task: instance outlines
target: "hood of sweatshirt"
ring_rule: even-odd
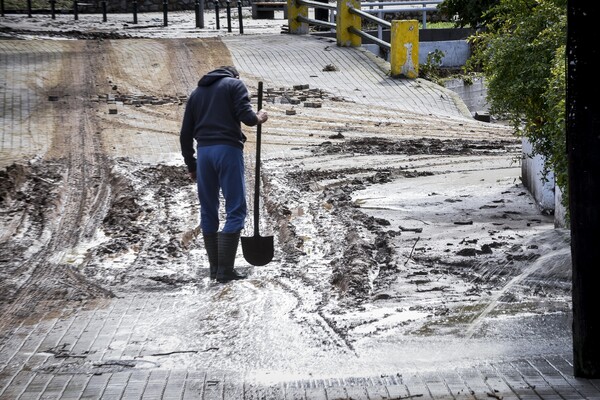
[[[237,75],[232,71],[228,69],[222,68],[218,68],[208,73],[201,78],[198,83],[198,86],[209,86],[220,79],[228,77],[233,78],[237,78]]]

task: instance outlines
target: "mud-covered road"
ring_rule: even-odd
[[[143,130],[145,135],[159,134],[176,139],[174,133],[161,131],[163,123],[176,124],[185,92],[192,86],[190,78],[217,65],[230,63],[228,50],[218,41],[181,44],[172,57],[164,60],[166,64],[150,63],[147,76],[139,76],[139,70],[146,61],[129,54],[126,46],[115,47],[101,40],[87,41],[59,42],[51,46],[31,46],[18,40],[5,43],[16,60],[21,52],[27,52],[30,62],[39,68],[32,86],[30,74],[14,73],[14,81],[9,74],[7,84],[24,87],[13,94],[13,106],[4,118],[14,117],[13,130],[5,129],[4,135],[17,144],[20,135],[27,136],[33,130],[37,140],[22,149],[4,148],[4,163],[14,160],[2,173],[2,285],[3,301],[0,305],[3,313],[2,324],[8,325],[31,312],[40,301],[51,299],[68,300],[113,295],[105,282],[87,278],[82,267],[98,260],[97,254],[124,253],[144,244],[158,253],[152,263],[161,262],[159,246],[164,249],[175,237],[165,238],[149,233],[162,223],[140,230],[136,225],[146,226],[144,218],[155,221],[169,201],[149,198],[141,186],[135,194],[132,187],[136,180],[126,170],[120,171],[117,146],[139,146],[138,152],[132,148],[131,156],[153,150],[143,145],[145,138],[129,144],[122,139],[133,130]],[[163,173],[164,190],[189,184],[179,168],[165,167],[139,173],[151,182]],[[126,102],[134,111],[132,115],[121,114],[121,121],[110,118],[110,109],[117,106],[117,99],[120,105]],[[153,51],[164,51],[168,43],[143,43],[149,48],[144,57]],[[186,57],[187,63],[179,66],[177,57]],[[188,210],[194,206],[193,196],[188,202]],[[99,239],[98,235],[106,235],[110,240]],[[170,69],[182,79],[169,74]],[[143,207],[148,200],[153,205]]]
[[[510,320],[549,318],[564,322],[568,313],[569,273],[567,234],[553,228],[552,217],[542,215],[520,181],[520,143],[505,126],[457,118],[439,117],[353,103],[319,88],[279,87],[266,83],[266,108],[272,118],[264,127],[262,234],[276,236],[276,259],[266,267],[251,268],[239,254],[237,264],[249,273],[249,280],[222,285],[208,282],[206,257],[197,233],[197,202],[194,184],[188,180],[178,153],[178,131],[187,94],[204,71],[232,63],[228,48],[218,39],[192,40],[131,39],[119,40],[57,41],[43,48],[20,41],[4,41],[6,69],[26,52],[35,68],[10,80],[12,130],[5,127],[4,136],[37,138],[22,145],[3,148],[0,176],[0,330],[6,337],[28,317],[45,315],[64,304],[141,295],[183,297],[182,309],[160,317],[153,329],[169,332],[161,355],[200,343],[207,352],[182,355],[179,359],[156,356],[149,358],[165,365],[178,362],[193,366],[287,373],[340,373],[391,367],[401,359],[407,363],[434,359],[440,349],[455,346],[457,359],[484,357],[496,351],[456,344],[453,339],[496,337],[499,344],[527,339],[526,328],[508,332]],[[247,129],[248,189],[253,187],[254,135]],[[440,343],[416,354],[421,338],[440,337]],[[68,364],[69,370],[90,368],[83,357]],[[294,106],[292,100],[320,103],[318,108]],[[247,77],[251,94],[256,95],[256,82]],[[242,236],[252,234],[250,217]],[[398,348],[399,342],[408,340],[412,345]],[[219,347],[222,357],[210,352]]]

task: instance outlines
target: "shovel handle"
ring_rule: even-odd
[[[254,235],[257,236],[259,235],[259,209],[260,187],[260,167],[261,159],[260,161],[261,147],[261,124],[257,124],[256,141],[256,151],[255,174],[254,206]],[[258,106],[257,104],[258,111],[262,109],[263,93],[263,83],[261,80],[258,84]]]

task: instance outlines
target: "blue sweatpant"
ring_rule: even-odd
[[[198,147],[197,158],[197,177],[198,195],[200,203],[200,224],[203,234],[217,233],[219,229],[219,195],[221,189],[225,202],[226,218],[222,233],[235,233],[243,229],[247,213],[243,150],[229,145],[213,145],[209,146]]]

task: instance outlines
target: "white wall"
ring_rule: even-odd
[[[522,165],[522,179],[523,183],[528,189],[533,196],[542,211],[549,211],[553,212],[555,208],[555,189],[554,174],[549,171],[544,180],[543,167],[543,157],[539,155],[532,155],[532,144],[525,138],[522,139],[522,150],[523,154]]]
[[[451,40],[449,41],[443,41],[419,42],[419,64],[426,64],[428,55],[430,53],[439,50],[443,52],[444,56],[441,61],[441,67],[460,67],[464,65],[470,56],[471,53],[469,44],[464,40]],[[362,46],[376,55],[381,57],[379,45],[362,43]],[[386,60],[389,61],[389,54]]]
[[[426,64],[428,54],[437,50],[441,50],[444,54],[441,66],[444,67],[459,67],[463,66],[471,55],[470,46],[466,40],[452,40],[446,41],[419,42],[419,64]]]

